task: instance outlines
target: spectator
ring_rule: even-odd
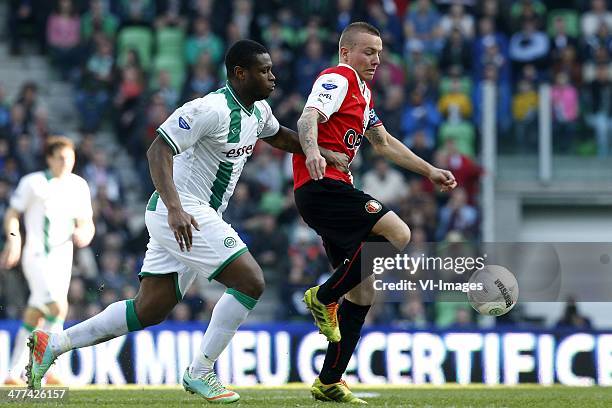
[[[453,29],[446,39],[439,63],[441,70],[448,73],[449,68],[452,66],[460,66],[463,72],[467,72],[471,69],[472,63],[472,58],[473,58],[470,45],[464,37],[459,29]]]
[[[233,0],[232,14],[229,20],[237,26],[242,38],[249,38],[253,36],[254,32],[255,17],[254,13],[252,0]]]
[[[8,32],[10,36],[10,55],[20,55],[22,51],[22,40],[28,36],[33,37],[38,46],[39,52],[43,54],[46,52],[46,34],[45,32],[46,22],[50,13],[53,2],[46,0],[9,0],[7,9],[8,13]]]
[[[378,199],[384,204],[392,208],[398,208],[401,200],[407,196],[409,192],[405,180],[400,171],[390,167],[389,163],[384,158],[377,158],[372,169],[365,173],[363,177],[363,191]]]
[[[220,63],[223,57],[224,47],[222,40],[211,31],[210,23],[208,19],[201,17],[197,17],[193,23],[193,34],[188,37],[185,46],[185,58],[189,65],[194,65],[198,59],[201,53],[205,52],[209,54],[213,63],[217,64]]]
[[[546,34],[538,30],[536,21],[532,19],[528,19],[523,22],[521,31],[514,34],[510,39],[509,52],[510,58],[519,68],[526,64],[535,64],[540,67],[542,67],[547,58],[550,46],[548,38]]]
[[[553,77],[558,73],[563,72],[568,75],[572,84],[579,86],[582,84],[582,66],[577,60],[576,53],[576,49],[571,45],[561,49],[558,62],[554,63],[551,70]]]
[[[473,109],[471,101],[467,95],[463,93],[460,79],[456,78],[451,78],[449,92],[441,97],[438,103],[438,110],[445,117],[458,115],[457,119],[471,118]]]
[[[451,5],[449,13],[443,16],[440,21],[440,25],[443,37],[449,37],[453,31],[458,30],[462,37],[470,39],[474,36],[474,20],[473,16],[465,13],[464,5],[457,2]]]
[[[469,157],[461,153],[457,148],[455,143],[451,140],[447,140],[443,146],[443,152],[439,157],[443,161],[438,165],[442,165],[451,171],[457,180],[457,184],[463,188],[466,192],[469,204],[475,205],[478,196],[480,181],[483,170],[480,166]]]
[[[92,132],[99,129],[101,122],[110,106],[110,102],[112,89],[116,77],[115,62],[111,40],[101,36],[97,42],[95,51],[88,59],[84,67],[80,86],[76,96],[76,105],[81,117],[82,128],[87,132]]]
[[[0,82],[0,136],[4,136],[8,134],[8,129],[10,126],[10,118],[11,112],[10,106],[6,98],[4,86]]]
[[[402,134],[402,121],[403,113],[402,111],[404,99],[404,88],[399,86],[392,86],[387,89],[386,94],[382,101],[377,104],[376,110],[379,117],[384,118],[384,123],[385,127],[390,134],[397,135]]]
[[[264,214],[259,217],[259,227],[254,235],[250,246],[250,250],[257,261],[266,272],[278,276],[284,276],[286,267],[285,260],[285,255],[288,249],[287,238],[284,232],[278,228],[276,218],[270,214]]]
[[[121,25],[126,26],[139,25],[150,26],[153,22],[156,13],[155,4],[155,0],[118,0],[119,15],[121,19]]]
[[[605,22],[601,22],[598,27],[597,31],[592,35],[584,37],[585,44],[584,48],[585,58],[590,61],[596,60],[597,53],[603,50],[608,54],[612,51],[612,36],[610,33],[610,29]]]
[[[313,84],[320,72],[327,68],[329,63],[323,52],[323,47],[322,42],[315,38],[311,38],[305,45],[305,52],[303,56],[299,58],[295,66],[295,77],[300,78],[298,85],[298,89],[301,95],[306,97],[310,94]]]
[[[109,13],[103,0],[90,0],[89,5],[89,9],[81,18],[81,40],[84,44],[88,44],[98,37],[114,38],[117,32],[119,24],[118,20],[113,14]]]
[[[427,142],[427,146],[433,147],[435,143],[437,128],[441,121],[441,117],[437,109],[433,103],[425,100],[422,93],[416,90],[410,94],[411,101],[404,111],[402,118],[402,132],[404,136],[404,144],[411,146],[414,133],[421,131],[424,132]]]
[[[603,23],[607,26],[608,30],[612,30],[612,12],[608,11],[605,0],[591,0],[591,9],[582,15],[581,20],[581,28],[583,36],[590,37],[594,35],[598,31],[601,24]]]
[[[499,72],[497,66],[493,64],[487,64],[484,70],[484,77],[476,83],[472,98],[475,109],[474,114],[474,122],[479,129],[482,125],[483,111],[484,102],[483,104],[484,87],[486,83],[494,84],[496,103],[496,121],[498,130],[503,134],[511,128],[511,92],[510,83],[499,77]]]
[[[40,156],[33,146],[31,135],[25,133],[18,136],[15,144],[14,155],[18,163],[21,174],[28,174],[38,170],[40,170],[39,165],[41,158]]]
[[[612,84],[610,80],[610,73],[607,65],[602,64],[597,66],[596,75],[595,80],[586,87],[586,93],[587,101],[584,105],[589,111],[586,117],[589,125],[594,129],[597,143],[597,152],[599,157],[606,157],[610,154],[612,137]]]
[[[402,53],[402,46],[401,42],[402,34],[402,25],[397,15],[386,12],[381,2],[377,1],[368,2],[367,9],[368,22],[375,26],[380,30],[382,39],[385,47],[389,52],[398,53]]]
[[[526,153],[532,153],[536,151],[538,130],[538,119],[537,115],[538,107],[538,96],[533,83],[526,79],[521,79],[518,84],[518,91],[513,98],[513,114],[516,145],[519,152]]]
[[[155,92],[160,95],[167,111],[171,112],[177,107],[179,99],[179,95],[176,89],[172,85],[172,80],[171,76],[169,72],[165,70],[160,70],[158,74],[158,87]]]
[[[567,34],[566,20],[563,17],[559,16],[554,19],[554,32],[551,41],[552,45],[551,50],[551,56],[553,61],[555,62],[561,59],[561,56],[564,50],[570,47],[575,49],[577,45],[577,41],[573,38]]]
[[[212,68],[210,54],[206,53],[202,53],[198,59],[197,63],[192,68],[191,74],[185,83],[182,100],[187,101],[201,97],[215,90],[218,84],[218,80],[214,73]]]
[[[59,70],[61,75],[64,80],[75,77],[75,68],[78,67],[80,39],[80,19],[71,0],[59,0],[57,9],[49,17],[47,24],[47,42],[49,46],[50,55],[53,62]]]
[[[575,86],[569,82],[569,78],[566,73],[560,72],[555,77],[555,82],[551,90],[551,97],[553,114],[554,120],[553,124],[554,128],[555,144],[559,151],[563,153],[569,153],[576,133],[579,110],[578,92]]]
[[[131,66],[127,66],[122,70],[121,77],[121,83],[119,84],[118,91],[114,98],[116,134],[121,137],[133,147],[133,139],[137,137],[136,132],[140,124],[141,103],[143,102],[144,84],[142,73],[138,68]],[[128,150],[133,155],[140,153],[136,150]]]
[[[24,110],[24,118],[25,122],[24,124],[25,128],[29,130],[32,123],[34,122],[36,109],[39,107],[38,92],[38,86],[35,82],[31,81],[26,81],[21,87],[16,103],[20,105]]]
[[[524,21],[529,20],[542,20],[546,12],[546,6],[539,0],[518,0],[513,3],[510,12],[513,30],[511,31],[516,31],[522,26]]]
[[[567,300],[565,309],[563,317],[557,322],[556,327],[563,329],[574,329],[587,330],[592,327],[590,319],[579,312],[576,301],[573,297],[569,297]]]
[[[464,238],[468,239],[472,239],[476,236],[477,230],[478,213],[474,207],[468,204],[467,194],[463,188],[457,188],[451,192],[449,202],[440,211],[440,222],[436,234],[436,239],[440,241],[444,240],[450,231],[455,231],[461,233]]]
[[[109,166],[106,152],[103,150],[96,150],[93,157],[93,161],[86,166],[83,173],[84,177],[88,183],[93,198],[96,198],[100,189],[103,188],[108,199],[112,201],[118,201],[120,197],[120,185],[119,180],[113,168]]]
[[[188,13],[188,2],[177,0],[157,0],[156,11],[157,9],[157,17],[155,20],[155,26],[158,30],[167,27],[176,27],[183,30],[186,28],[187,20],[185,17]]]
[[[406,45],[410,49],[410,44],[415,41],[419,41],[423,46],[425,52],[437,55],[441,49],[443,44],[442,40],[443,33],[440,27],[440,17],[434,6],[432,5],[430,0],[418,0],[408,13],[404,23],[404,33],[407,42]]]

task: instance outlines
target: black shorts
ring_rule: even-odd
[[[325,249],[331,264],[335,268],[347,259],[351,259],[356,250],[368,237],[372,229],[379,219],[389,211],[382,203],[360,190],[346,183],[333,179],[325,178],[318,181],[310,181],[295,190],[295,199],[297,208],[304,221],[322,237]]]

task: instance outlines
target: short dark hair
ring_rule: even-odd
[[[257,55],[265,54],[269,52],[263,45],[253,40],[244,39],[236,42],[229,49],[225,57],[225,62],[228,78],[234,77],[234,71],[237,66],[248,69],[255,63],[255,59]]]
[[[366,33],[380,37],[381,36],[380,32],[377,28],[370,24],[366,22],[353,22],[346,27],[342,32],[340,37],[339,46],[341,47],[346,46],[350,46],[354,45],[354,35],[361,32]]]
[[[45,157],[49,157],[53,155],[56,151],[66,147],[71,149],[74,151],[75,149],[74,144],[71,139],[64,136],[49,136],[47,139],[44,151]]]

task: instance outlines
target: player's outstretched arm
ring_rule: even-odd
[[[190,251],[192,244],[192,234],[191,225],[199,231],[199,226],[194,217],[183,210],[173,179],[173,152],[170,147],[163,139],[158,136],[153,142],[147,152],[147,157],[151,176],[154,185],[168,211],[168,223],[181,250],[185,250]]]
[[[373,146],[376,152],[399,166],[422,175],[428,178],[435,184],[439,186],[441,191],[448,191],[456,187],[456,182],[452,173],[447,170],[436,168],[415,154],[406,146],[386,131],[383,124],[366,130],[365,135]]]
[[[283,126],[280,126],[279,131],[273,136],[261,139],[274,147],[290,153],[295,153],[304,154],[297,132]],[[348,172],[348,165],[349,158],[346,154],[329,150],[319,146],[320,153],[329,165],[331,165],[346,173]]]
[[[20,259],[22,242],[20,232],[19,212],[16,209],[9,207],[6,212],[3,222],[4,231],[6,236],[6,242],[3,250],[0,254],[0,268],[5,269],[10,269],[17,265]]]
[[[319,151],[317,140],[318,138],[318,123],[324,120],[321,114],[315,109],[306,107],[297,122],[299,140],[306,159],[305,163],[310,175],[313,180],[319,180],[323,178],[325,173],[326,162]]]

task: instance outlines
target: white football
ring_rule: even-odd
[[[485,267],[475,272],[470,276],[469,283],[474,283],[478,285],[470,285],[470,287],[478,287],[478,289],[468,291],[468,299],[472,307],[481,314],[495,316],[500,316],[506,314],[513,308],[517,301],[519,296],[519,290],[518,283],[515,277],[509,270],[502,266],[496,265],[485,265]]]

